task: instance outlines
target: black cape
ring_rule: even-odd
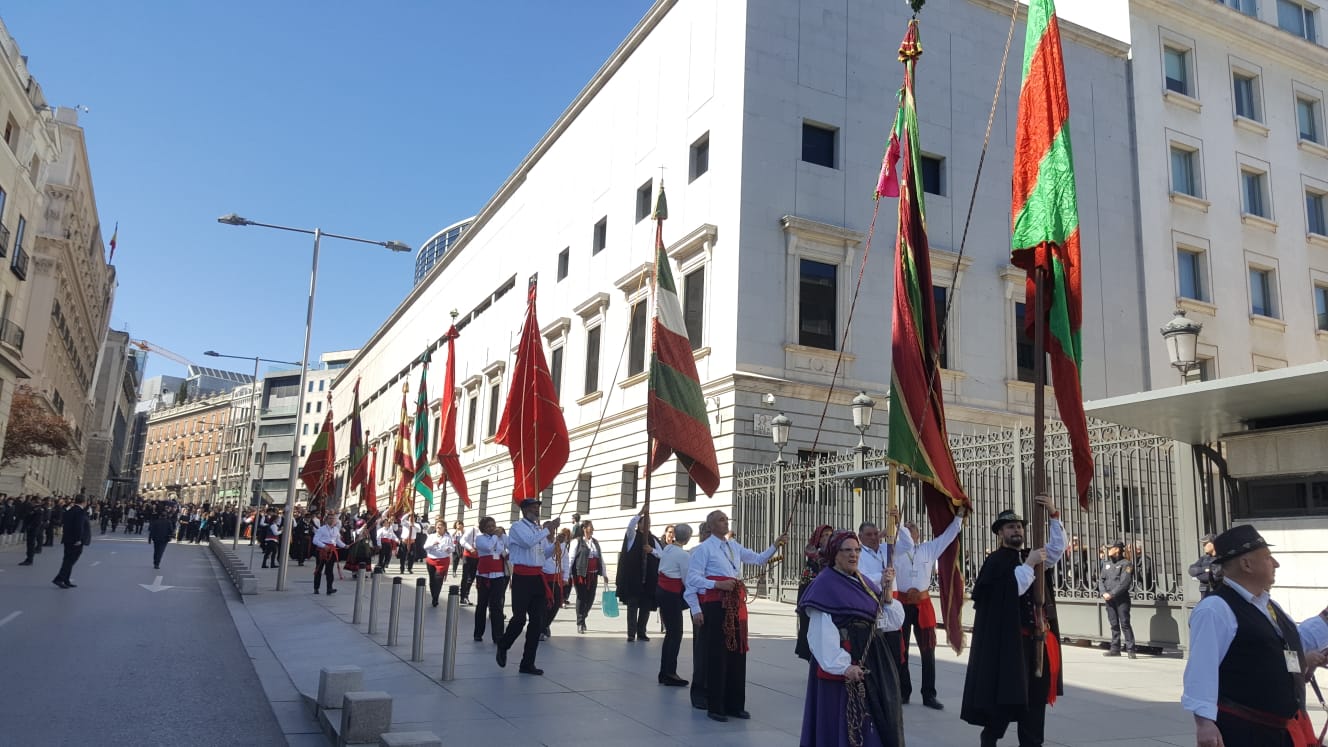
[[[659,563],[658,558],[643,551],[643,542],[649,541],[651,547],[659,549],[661,545],[655,537],[638,529],[635,534],[635,542],[629,551],[626,546],[626,539],[618,561],[616,580],[616,596],[622,603],[642,606],[650,610],[657,609],[656,594]]]

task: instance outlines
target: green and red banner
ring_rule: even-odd
[[[333,416],[331,404],[331,398],[329,394],[327,414],[315,441],[300,472],[299,476],[309,493],[308,504],[309,510],[315,514],[321,512],[327,499],[332,495],[335,488],[335,442],[333,434]]]
[[[898,195],[898,218],[892,330],[892,368],[890,393],[888,459],[922,482],[924,503],[933,532],[938,536],[952,523],[957,510],[970,504],[958,477],[949,443],[942,393],[938,330],[941,322],[934,301],[926,220],[914,82],[915,64],[921,52],[917,20],[911,20],[898,54],[906,69],[899,107],[877,189],[877,197]],[[962,610],[964,590],[959,540],[947,546],[938,560],[940,604],[950,645],[958,652],[963,648]]]
[[[434,500],[433,485],[428,451],[429,447],[429,419],[430,411],[427,394],[427,374],[430,361],[430,355],[427,351],[422,358],[422,370],[417,396],[414,426],[414,469],[413,482],[414,490],[425,498],[426,512],[432,512]]]
[[[409,490],[414,473],[410,451],[410,423],[407,406],[408,381],[402,385],[401,410],[394,441],[392,486],[393,492],[391,517],[398,519],[411,507],[413,513],[413,500],[408,503],[407,498],[413,498],[413,493]]]
[[[357,377],[353,391],[353,407],[350,427],[349,466],[350,473],[349,490],[353,491],[364,486],[367,476],[367,453],[364,444],[359,391],[360,382]]]
[[[1031,0],[1029,5],[1023,67],[1023,77],[1016,130],[1012,187],[1012,263],[1027,272],[1025,327],[1032,338],[1037,313],[1045,318],[1045,342],[1059,415],[1070,437],[1079,503],[1086,510],[1093,465],[1080,384],[1082,361],[1082,310],[1080,232],[1069,120],[1069,107],[1058,22],[1053,0]],[[1037,299],[1035,275],[1041,272],[1045,278],[1043,298]]]
[[[363,504],[368,507],[372,516],[378,516],[376,477],[377,443],[369,448],[367,478],[362,488],[361,496]]]
[[[457,409],[459,395],[456,388],[455,377],[455,341],[460,335],[454,324],[444,336],[448,347],[448,357],[443,390],[440,394],[440,442],[437,457],[442,468],[441,479],[452,485],[462,503],[467,507],[472,506],[469,499],[465,474],[460,462],[456,441]]]
[[[715,449],[682,308],[662,237],[663,222],[667,217],[667,205],[662,184],[654,213],[656,222],[655,313],[653,321],[647,416],[647,431],[653,442],[647,471],[651,473],[675,454],[692,479],[707,496],[713,496],[720,483]]]

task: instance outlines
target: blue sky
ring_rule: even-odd
[[[418,248],[432,233],[478,211],[652,4],[647,0],[512,1],[498,2],[399,0],[384,3],[299,1],[181,2],[36,0],[7,4],[0,16],[19,44],[49,103],[56,106],[82,105],[97,203],[107,241],[117,220],[119,287],[110,325],[204,364],[217,365],[203,350],[298,361],[301,351],[312,243],[309,237],[259,228],[223,226],[215,218],[234,211],[250,219],[381,240],[396,239]],[[360,346],[405,296],[412,284],[414,256],[349,242],[323,241],[311,354]],[[182,366],[151,355],[147,374],[180,374]]]

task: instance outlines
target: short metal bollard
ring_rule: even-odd
[[[358,625],[361,621],[362,613],[362,598],[364,579],[364,574],[362,570],[358,570],[354,572],[355,578],[355,590],[353,606],[352,624]]]
[[[400,613],[400,600],[402,584],[402,577],[396,576],[392,582],[387,639],[387,646],[394,646],[398,644]]]
[[[445,618],[443,662],[441,677],[442,681],[450,681],[454,679],[457,634],[457,629],[459,621],[460,589],[458,585],[450,585],[448,592],[448,599]]]
[[[370,585],[368,623],[368,632],[371,636],[377,632],[377,621],[378,615],[377,600],[379,583],[383,573],[382,568],[376,568],[371,576]]]
[[[411,662],[423,661],[424,630],[423,632],[424,607],[426,590],[426,580],[422,578],[416,580],[416,587]]]

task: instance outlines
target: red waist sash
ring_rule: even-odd
[[[473,550],[465,549],[467,550],[463,550],[463,557],[468,558],[478,558],[478,553]]]
[[[736,582],[733,591],[727,592],[713,588],[698,594],[701,603],[721,603],[724,610],[723,629],[725,637],[725,646],[727,651],[746,654],[749,650],[748,631],[748,612],[745,599],[745,588],[741,580],[730,577],[708,576],[708,580],[717,581],[730,580]]]
[[[662,589],[668,592],[680,594],[683,592],[683,584],[682,580],[673,578],[660,573],[658,576],[657,583],[658,588]]]
[[[542,566],[532,566],[517,564],[512,568],[515,576],[543,576]]]
[[[1314,732],[1307,713],[1299,710],[1292,718],[1286,718],[1270,713],[1247,707],[1228,700],[1222,699],[1217,703],[1219,711],[1235,718],[1253,723],[1268,728],[1285,731],[1297,747],[1310,747],[1318,744],[1318,739]]]
[[[450,566],[450,558],[440,558],[426,557],[426,563],[445,575],[448,571]]]
[[[701,603],[723,602],[726,592],[716,588],[699,591],[698,598]],[[730,577],[708,576],[706,579],[714,581],[723,581],[728,580],[737,582],[737,579]]]
[[[555,589],[561,589],[564,584],[561,573],[556,572],[550,573],[543,573],[541,568],[541,573],[544,584],[546,602],[551,606],[555,604],[555,601],[561,599],[561,595],[556,592]],[[518,569],[523,566],[517,566]]]
[[[482,574],[491,573],[505,573],[505,566],[502,558],[495,558],[489,555],[479,557],[477,572]]]
[[[600,560],[596,557],[590,557],[588,560],[587,574],[594,575],[598,573],[600,569]]]

